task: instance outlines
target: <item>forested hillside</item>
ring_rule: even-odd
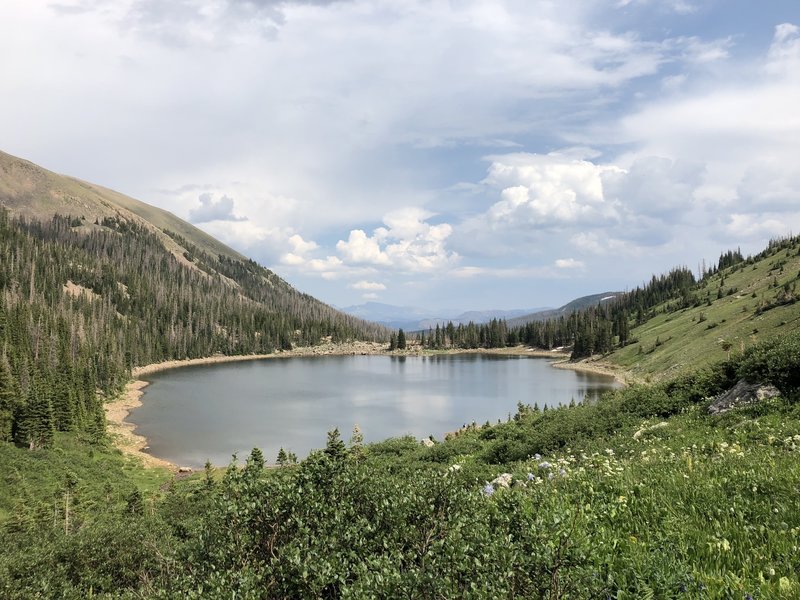
[[[762,252],[745,258],[739,250],[722,252],[717,263],[695,275],[686,267],[675,268],[628,292],[612,295],[596,295],[597,303],[550,318],[525,322],[496,320],[489,323],[438,327],[418,335],[424,346],[433,349],[462,348],[499,348],[521,344],[548,350],[561,348],[569,350],[573,359],[599,357],[622,366],[635,375],[644,376],[662,375],[668,371],[678,372],[728,357],[733,349],[740,351],[758,342],[774,339],[800,328],[800,236],[772,240]]]
[[[333,340],[385,338],[385,330],[344,314],[292,288],[273,273],[252,262],[221,255],[211,256],[173,233],[187,249],[182,261],[165,247],[157,235],[139,223],[111,217],[92,224],[76,217],[57,216],[46,222],[19,220],[0,210],[0,440],[14,440],[32,447],[48,445],[55,431],[78,430],[101,436],[103,428],[102,400],[95,391],[110,395],[129,379],[131,367],[167,360],[226,354],[268,353],[297,345],[312,345],[329,335]]]

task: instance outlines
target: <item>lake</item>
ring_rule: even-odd
[[[552,368],[549,359],[479,354],[455,354],[438,356],[396,357],[376,355],[356,356],[295,357],[183,367],[142,377],[151,384],[144,389],[143,405],[132,412],[128,420],[137,426],[137,432],[148,439],[150,453],[180,465],[201,468],[207,459],[217,466],[227,465],[235,452],[242,461],[254,446],[262,449],[268,462],[273,462],[281,446],[303,458],[313,449],[325,447],[327,431],[337,426],[346,442],[355,424],[359,425],[367,442],[408,434],[420,438],[432,435],[437,439],[467,423],[504,420],[516,412],[517,402],[553,406],[595,397],[616,385],[611,377]]]

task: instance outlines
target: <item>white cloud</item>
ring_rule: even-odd
[[[603,192],[603,175],[608,172],[622,172],[618,167],[600,165],[555,153],[544,155],[518,153],[506,155],[490,157],[491,163],[484,183],[494,187],[502,188],[500,201],[496,202],[486,213],[485,218],[490,226],[531,227],[542,229],[561,226],[582,224],[595,227],[618,220],[618,208],[605,200]]]
[[[732,214],[722,219],[717,234],[726,239],[738,240],[742,242],[774,238],[786,235],[790,231],[800,231],[800,211],[796,210],[788,214],[767,213],[763,214]]]
[[[299,234],[295,234],[289,237],[288,241],[292,249],[292,252],[298,255],[304,255],[318,248],[318,244],[312,241],[305,241]]]
[[[347,241],[341,240],[335,245],[344,262],[355,265],[371,265],[414,273],[435,271],[454,265],[460,259],[457,254],[447,249],[446,242],[452,231],[452,227],[446,223],[433,225],[426,221],[433,215],[425,210],[411,207],[397,210],[385,215],[383,221],[386,227],[378,227],[370,237],[362,230],[352,230],[349,235]]]
[[[798,68],[800,64],[800,27],[790,23],[784,23],[776,26],[773,41],[769,49],[766,70],[772,74],[791,77],[796,80],[800,75]]]
[[[580,269],[585,267],[585,264],[581,261],[577,260],[573,258],[568,258],[564,259],[557,259],[554,264],[555,264],[556,268],[563,269]]]
[[[359,290],[380,291],[386,290],[386,285],[382,283],[363,280],[356,282],[349,285],[350,288]]]
[[[204,193],[199,195],[198,199],[200,206],[189,210],[189,221],[193,223],[205,223],[213,221],[246,221],[247,217],[236,216],[234,213],[234,200],[224,194],[219,198],[215,199],[211,193]]]
[[[767,55],[753,65],[738,65],[725,77],[711,85],[686,89],[680,97],[654,102],[621,120],[618,128],[608,135],[617,142],[636,147],[630,158],[652,155],[667,157],[679,164],[690,165],[690,172],[668,174],[677,184],[682,177],[687,187],[698,186],[693,195],[696,201],[710,210],[726,210],[734,212],[783,208],[787,210],[800,199],[797,189],[797,169],[796,156],[800,156],[800,56],[800,29],[790,23],[777,26],[773,41]]]
[[[363,230],[352,230],[346,242],[341,240],[337,242],[336,247],[345,260],[351,263],[361,264],[364,263],[387,266],[390,264],[390,259],[381,249],[379,239],[385,239],[386,229],[379,228],[373,237],[369,237]]]
[[[283,264],[289,266],[299,266],[305,263],[305,259],[301,256],[297,255],[293,253],[287,253],[282,255],[280,261]]]

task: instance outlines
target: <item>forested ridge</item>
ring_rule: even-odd
[[[240,261],[224,256],[211,257],[182,239],[187,249],[183,262],[166,249],[157,236],[141,224],[119,218],[106,218],[93,224],[76,217],[57,216],[45,222],[19,220],[0,209],[0,441],[14,440],[33,448],[49,444],[54,431],[77,430],[96,437],[103,434],[102,398],[115,393],[129,379],[131,367],[167,360],[209,356],[215,353],[234,354],[267,353],[297,345],[313,345],[329,335],[335,342],[350,339],[384,339],[386,332],[381,328],[342,313],[292,288],[275,274],[251,261]]]
[[[745,290],[757,301],[742,311],[755,318],[774,308],[795,304],[800,298],[797,289],[800,273],[787,268],[800,254],[800,236],[772,240],[762,252],[745,258],[739,250],[722,252],[716,265],[700,268],[697,277],[688,267],[677,267],[662,275],[653,275],[649,281],[627,292],[618,294],[612,299],[554,318],[533,321],[514,327],[500,318],[481,324],[454,325],[450,323],[418,333],[418,338],[425,347],[432,349],[461,348],[499,348],[521,344],[543,349],[567,348],[574,360],[597,354],[604,355],[638,342],[631,331],[660,315],[673,315],[689,309],[713,305],[715,301],[734,296],[743,291],[728,282],[747,269],[768,262],[769,283],[766,292],[756,285],[760,281],[748,281],[754,289]]]

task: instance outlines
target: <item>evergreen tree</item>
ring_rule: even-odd
[[[402,350],[406,349],[406,337],[404,332],[402,328],[398,330],[397,341],[397,349]]]
[[[346,454],[346,448],[344,443],[341,439],[339,430],[336,428],[328,432],[328,437],[325,452],[329,457],[336,459],[342,459]]]
[[[14,416],[20,408],[19,395],[16,385],[11,375],[10,367],[4,355],[0,360],[0,442],[6,441],[11,441],[13,437],[13,432]]]
[[[19,442],[25,444],[32,450],[49,446],[52,442],[54,434],[54,421],[51,403],[48,392],[40,380],[35,380],[31,387],[27,402],[21,410],[17,434]]]
[[[288,462],[288,458],[285,450],[281,447],[277,455],[276,464],[281,467],[286,465]]]

